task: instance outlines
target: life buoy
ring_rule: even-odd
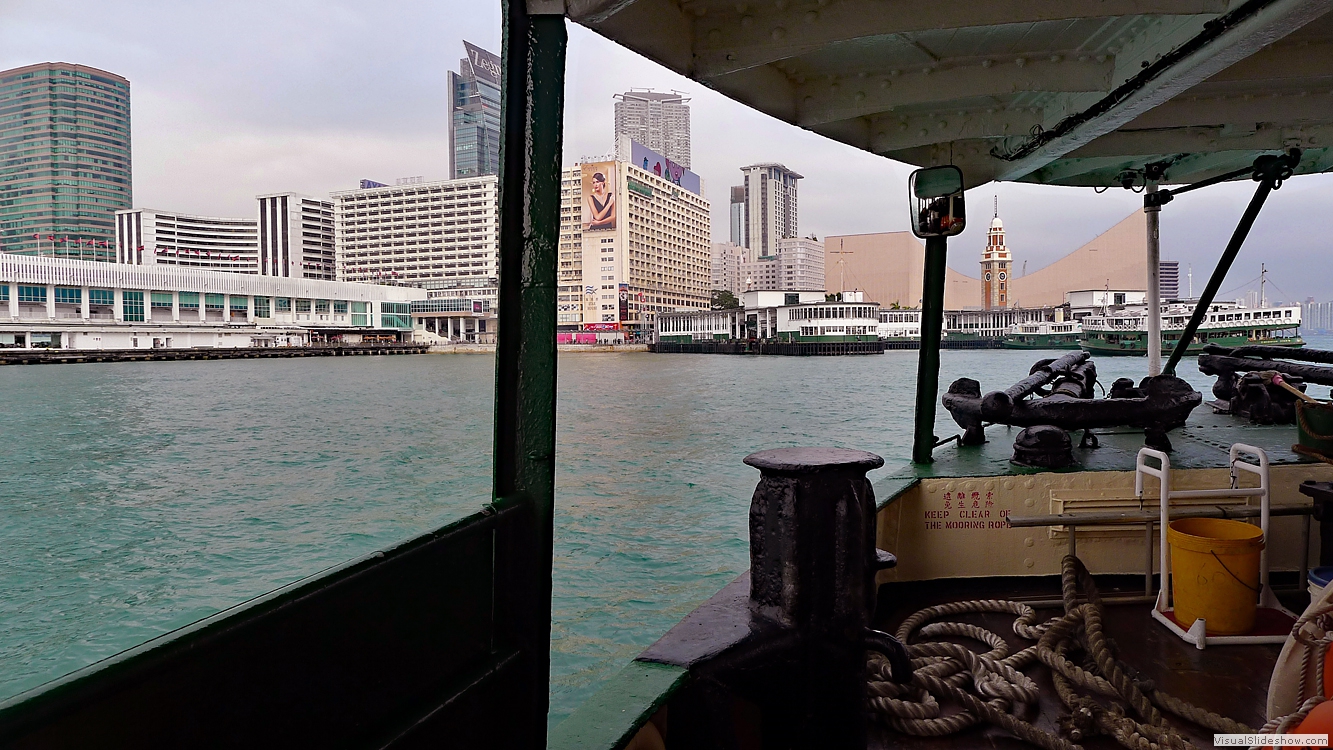
[[[1267,704],[1267,716],[1270,721],[1290,714],[1298,710],[1304,701],[1318,693],[1326,698],[1333,694],[1333,661],[1327,661],[1323,685],[1305,684],[1313,681],[1314,671],[1312,664],[1307,669],[1309,647],[1289,636],[1284,644],[1276,663],[1269,685]],[[1333,584],[1325,587],[1322,596],[1312,601],[1300,618],[1305,621],[1311,614],[1333,606]],[[1327,632],[1315,621],[1309,621],[1302,625],[1300,632],[1313,641],[1324,638]]]

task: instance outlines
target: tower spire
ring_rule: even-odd
[[[994,218],[998,218],[998,196],[997,194],[993,196],[994,202]]]

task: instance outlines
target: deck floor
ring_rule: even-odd
[[[1121,659],[1155,682],[1161,690],[1255,728],[1264,724],[1267,688],[1280,646],[1215,646],[1200,650],[1178,638],[1151,619],[1149,603],[1105,604],[1105,630],[1119,648]],[[892,634],[906,617],[924,607],[950,601],[979,598],[1058,599],[1058,584],[1051,579],[1027,581],[972,579],[974,580],[892,585],[881,588],[881,607],[875,626]],[[936,738],[907,736],[878,724],[872,730],[870,748],[928,750],[939,748],[1031,748],[998,727],[984,724],[958,734]],[[1041,705],[1021,707],[1016,716],[1046,731],[1059,735],[1058,719],[1066,712],[1055,692],[1048,668],[1038,662],[1023,670],[1042,688]],[[1013,615],[980,614],[941,618],[980,625],[1004,637],[1012,653],[1033,644],[1012,633]],[[1168,721],[1200,747],[1212,747],[1213,732],[1168,714]],[[1120,747],[1111,737],[1099,736],[1080,743],[1089,750]],[[1060,615],[1061,607],[1037,610],[1045,618]],[[1102,590],[1103,596],[1113,596],[1120,592],[1110,582]],[[950,639],[976,650],[985,649],[980,643]],[[1134,594],[1133,585],[1127,582],[1122,593]]]

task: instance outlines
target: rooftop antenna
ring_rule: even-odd
[[[1187,266],[1187,274],[1189,295],[1189,299],[1194,299],[1192,284],[1192,263]]]
[[[1261,262],[1260,293],[1260,300],[1259,307],[1262,309],[1267,307],[1266,300],[1266,266]]]
[[[1022,277],[1026,277],[1026,269],[1027,261],[1026,258],[1023,262],[1022,273]]]
[[[994,204],[994,218],[998,218],[998,196],[997,194],[993,196]]]

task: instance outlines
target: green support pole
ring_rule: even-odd
[[[503,24],[503,82],[501,100],[499,288],[494,437],[494,502],[497,508],[516,504],[525,507],[514,522],[496,529],[495,620],[500,646],[515,647],[521,656],[514,685],[503,697],[522,742],[514,746],[538,750],[545,748],[549,696],[556,393],[556,296],[566,36],[563,14],[530,14],[527,0],[505,0]]]
[[[926,241],[923,281],[922,314],[915,414],[915,434],[913,448],[913,461],[920,464],[931,463],[935,441],[934,428],[938,390],[941,335],[942,331],[947,241],[946,237],[930,237]]]

